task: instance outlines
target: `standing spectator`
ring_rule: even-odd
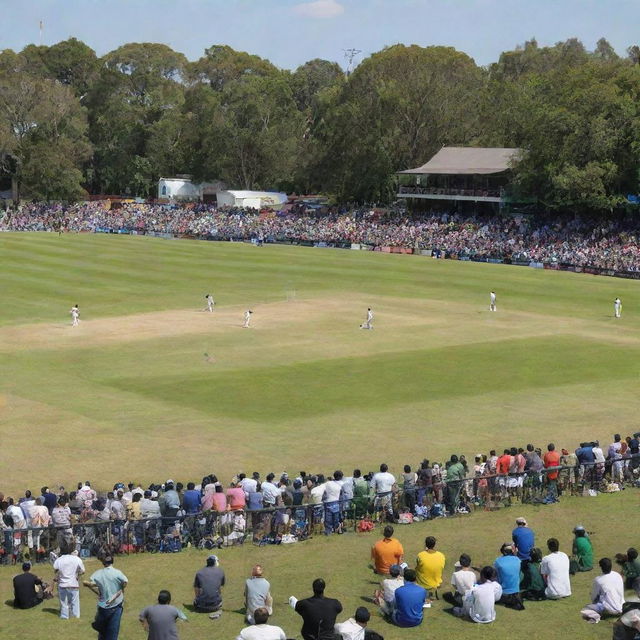
[[[48,486],[41,487],[41,494],[43,498],[44,502],[44,506],[46,506],[50,514],[57,503],[57,497],[55,493],[50,492]]]
[[[301,633],[304,640],[334,640],[334,627],[337,615],[342,612],[342,605],[338,600],[324,597],[325,581],[321,578],[317,578],[312,582],[313,596],[299,601],[293,595],[289,599],[289,603],[302,618],[303,622]]]
[[[39,578],[31,573],[31,562],[24,562],[22,565],[22,574],[18,575],[13,578],[14,599],[13,606],[19,609],[29,609],[42,603],[44,596],[44,589],[48,586]]]
[[[272,608],[273,600],[270,591],[270,583],[263,577],[263,568],[259,565],[255,565],[252,570],[251,577],[246,580],[245,585],[245,599],[246,619],[249,624],[254,624],[254,612],[258,609],[265,609],[270,616],[273,612]]]
[[[558,491],[557,486],[557,482],[559,471],[555,470],[546,472],[546,481],[548,489],[548,492],[546,500],[550,502],[557,500]],[[557,469],[560,465],[560,454],[555,450],[555,446],[553,443],[549,443],[547,447],[548,450],[543,459],[545,469]]]
[[[281,490],[272,482],[275,478],[275,474],[269,473],[266,478],[265,482],[262,483],[262,491],[265,508],[274,508],[281,498]]]
[[[449,511],[452,515],[456,513],[458,506],[462,483],[465,478],[466,474],[465,468],[456,455],[452,455],[450,459],[450,463],[447,469],[447,486],[448,502],[447,506]],[[420,582],[419,576],[417,581]]]
[[[388,465],[384,463],[380,465],[380,471],[374,475],[371,481],[371,485],[375,493],[375,501],[374,506],[377,511],[393,515],[393,492],[396,486],[396,480],[394,476],[388,472]]]
[[[391,565],[399,565],[403,562],[404,552],[402,544],[397,539],[393,538],[394,528],[390,525],[386,525],[383,531],[383,539],[374,544],[371,550],[371,554],[374,564],[374,571],[379,574],[388,575]]]
[[[267,624],[270,613],[265,607],[259,607],[254,612],[255,623],[241,630],[236,640],[286,640],[286,635],[282,628],[272,625]]]
[[[540,571],[546,583],[545,596],[549,599],[557,599],[567,597],[571,595],[570,573],[570,562],[568,556],[563,552],[559,551],[559,544],[558,540],[554,538],[547,539],[547,545],[550,553],[542,558],[541,567]]]
[[[161,590],[158,595],[158,604],[147,607],[140,612],[139,619],[143,627],[148,633],[148,640],[178,640],[178,635],[176,621],[179,619],[187,622],[187,616],[181,611],[170,604],[171,600],[171,595],[169,591],[165,590]]]
[[[593,570],[593,551],[592,544],[583,525],[577,525],[574,529],[574,538],[572,550],[573,557],[571,564],[571,573],[582,572]]]
[[[516,527],[512,532],[512,539],[515,544],[517,551],[517,556],[522,560],[530,560],[530,550],[534,547],[535,541],[535,536],[533,531],[528,527],[526,519],[523,517],[518,517],[516,520]]]
[[[412,569],[407,568],[404,572],[405,585],[395,590],[395,607],[392,616],[392,620],[398,627],[412,627],[420,625],[423,619],[423,607],[427,598],[427,591],[422,587],[416,584],[416,572]]]
[[[411,470],[411,465],[404,465],[404,471],[402,475],[403,483],[403,496],[405,505],[409,512],[414,513],[416,504],[416,492],[417,474]]]
[[[206,613],[210,613],[210,619],[216,619],[221,616],[222,598],[221,589],[225,583],[225,575],[223,570],[219,566],[218,556],[214,555],[209,555],[206,561],[206,566],[197,572],[194,579],[194,607],[197,612]]]
[[[479,583],[466,593],[463,602],[463,607],[454,607],[454,614],[463,617],[467,617],[474,622],[484,624],[493,622],[496,617],[495,602],[499,601],[502,596],[502,588],[500,584],[497,580],[497,575],[495,569],[490,566],[486,566],[481,569]]]
[[[442,583],[442,578],[446,560],[444,554],[439,551],[435,550],[436,538],[432,536],[425,537],[425,550],[418,554],[416,564],[416,578],[417,584],[427,590],[429,597],[439,588]]]
[[[80,616],[79,582],[77,578],[85,572],[85,568],[81,559],[74,554],[70,553],[69,548],[61,549],[62,555],[56,559],[53,565],[55,575],[54,580],[57,584],[60,603],[60,619],[67,619],[71,616],[77,618],[81,617]]]
[[[98,640],[117,640],[119,632],[124,600],[124,591],[128,583],[127,577],[120,571],[113,567],[113,557],[105,556],[102,560],[103,568],[93,573],[88,581],[82,583],[94,592],[98,597],[96,616],[92,626],[98,633]]]
[[[40,542],[43,529],[47,528],[51,522],[51,517],[49,511],[44,503],[44,497],[40,496],[36,500],[34,505],[31,510],[31,525],[34,529],[33,534],[33,546],[38,554],[44,553],[44,549],[40,552]]]
[[[521,560],[514,555],[514,545],[511,543],[504,543],[500,550],[502,555],[493,563],[497,573],[497,578],[502,588],[502,596],[499,602],[510,608],[517,610],[523,610],[524,606],[520,597],[520,580]]]
[[[71,519],[71,511],[64,497],[59,497],[57,506],[52,510],[51,517],[52,524],[56,528],[57,540],[57,547],[61,549],[71,543],[72,536]]]
[[[622,578],[619,573],[612,571],[612,561],[608,558],[602,558],[598,563],[603,574],[594,578],[591,593],[591,604],[587,605],[581,612],[586,619],[598,622],[602,616],[611,616],[620,615],[625,601],[624,596],[624,586]]]
[[[323,496],[324,508],[324,515],[325,535],[329,535],[334,532],[342,533],[341,524],[340,497],[341,499],[343,471],[338,470],[333,473],[333,478],[326,482]]]

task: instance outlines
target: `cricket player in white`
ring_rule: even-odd
[[[206,294],[205,297],[207,304],[207,309],[209,312],[213,312],[215,304],[214,298],[213,298],[212,294]]]
[[[72,319],[72,326],[78,326],[79,322],[79,308],[77,304],[72,307],[71,311],[70,312]]]
[[[621,301],[617,296],[614,302],[614,314],[616,318],[620,318],[621,316],[622,305]]]
[[[497,310],[496,303],[496,295],[494,291],[490,291],[490,305],[489,310],[494,312]]]
[[[244,314],[244,319],[245,319],[243,327],[245,328],[249,328],[250,324],[251,316],[253,312],[251,310],[247,310]]]
[[[374,315],[371,309],[372,308],[368,308],[367,313],[367,317],[366,321],[362,324],[360,326],[361,329],[372,329],[372,323]]]

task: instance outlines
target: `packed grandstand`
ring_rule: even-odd
[[[310,215],[295,209],[279,213],[233,208],[216,208],[210,205],[182,207],[129,203],[117,208],[106,208],[102,202],[71,205],[28,204],[15,211],[5,213],[0,223],[0,231],[44,231],[125,233],[181,235],[216,240],[249,240],[346,246],[355,245],[376,250],[405,249],[409,251],[432,252],[433,256],[462,259],[498,261],[556,267],[560,266],[631,276],[640,271],[639,226],[634,218],[616,217],[595,220],[578,217],[548,219],[538,216],[462,215],[442,212],[411,216],[401,209],[380,210],[336,208],[323,215]]]

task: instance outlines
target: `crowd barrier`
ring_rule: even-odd
[[[520,473],[483,475],[449,482],[437,480],[429,487],[417,487],[374,495],[364,495],[329,503],[292,505],[284,505],[260,510],[214,511],[149,519],[76,521],[69,527],[56,527],[17,529],[4,526],[0,550],[0,564],[15,564],[27,558],[37,562],[48,561],[52,553],[59,553],[63,546],[72,548],[82,557],[97,556],[101,554],[158,553],[174,553],[190,546],[207,550],[249,543],[258,545],[295,543],[323,533],[371,530],[377,523],[392,522],[406,524],[436,518],[470,514],[479,509],[494,511],[518,501],[523,504],[551,504],[558,501],[563,492],[586,496],[617,491],[627,485],[640,487],[640,454],[619,461],[616,469],[610,463],[594,463],[571,467],[566,466]]]

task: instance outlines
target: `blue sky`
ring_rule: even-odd
[[[621,55],[630,44],[639,44],[640,0],[0,0],[0,48],[19,50],[27,44],[39,42],[39,20],[44,22],[43,44],[52,44],[72,36],[84,41],[101,55],[127,42],[162,42],[194,59],[201,56],[205,48],[213,44],[224,44],[267,58],[280,67],[292,69],[317,56],[344,64],[344,48],[362,49],[359,59],[392,44],[449,45],[466,52],[482,65],[495,61],[501,52],[535,36],[542,46],[572,37],[579,37],[590,50],[603,35]]]

